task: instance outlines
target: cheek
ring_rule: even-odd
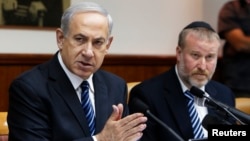
[[[194,70],[195,70],[197,65],[196,61],[190,58],[186,58],[187,59],[183,59],[185,60],[183,61],[186,69],[188,69],[186,70],[190,72]]]
[[[103,56],[107,54],[108,53],[108,49],[105,45],[105,47],[103,47],[100,49],[95,51],[99,56],[103,55]]]
[[[72,64],[78,57],[79,56],[80,56],[82,51],[81,50],[80,48],[76,48],[68,46],[64,46],[64,47],[61,52],[62,52],[62,53],[66,59],[71,61]]]
[[[94,51],[94,55],[96,62],[97,60],[99,64],[101,62],[102,64],[102,60],[103,62],[105,55],[106,57],[107,51],[105,50],[101,50],[97,51]]]
[[[191,72],[196,69],[196,65],[195,65],[191,63],[185,63],[185,67],[188,72]]]
[[[217,64],[217,62],[210,62],[212,63],[208,63],[208,69],[211,71],[215,71]]]

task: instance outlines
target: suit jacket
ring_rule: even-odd
[[[39,65],[24,73],[13,81],[9,90],[9,107],[7,119],[9,127],[9,140],[40,141],[38,140],[61,141],[92,141],[85,115],[78,98],[76,92],[66,74],[60,65],[56,54],[51,60],[43,64]],[[127,86],[125,81],[121,78],[105,71],[100,70],[94,73],[93,78],[95,93],[96,126],[96,133],[99,133],[103,128],[107,120],[113,111],[112,106],[114,104],[122,103],[124,106],[124,111],[123,116],[128,115],[128,109],[126,104],[127,94]]]
[[[182,138],[186,140],[193,138],[192,127],[186,103],[186,98],[183,93],[181,86],[176,74],[174,67],[169,71],[142,82],[136,86],[131,90],[129,102],[129,109],[131,113],[137,112],[139,111],[138,106],[136,107],[133,99],[138,98],[142,100],[148,106],[151,113],[157,117],[172,129]],[[147,122],[147,128],[143,132],[143,136],[140,141],[175,141],[177,140],[174,135],[161,126],[149,117],[149,119]],[[230,89],[219,83],[211,80],[205,87],[206,92],[208,92],[211,97],[226,104],[231,106],[235,106],[234,95]],[[208,113],[212,113],[213,111],[209,109]]]

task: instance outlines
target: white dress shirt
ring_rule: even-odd
[[[76,91],[77,95],[79,99],[80,104],[81,102],[81,90],[80,86],[81,84],[84,80],[80,77],[74,74],[70,71],[68,69],[65,65],[63,61],[62,60],[61,54],[59,52],[58,55],[58,59],[61,66],[65,72],[74,88]],[[94,97],[94,92],[93,79],[92,81],[93,74],[85,81],[88,81],[89,85],[89,96],[95,113],[95,106],[94,102],[95,104]],[[97,140],[95,136],[92,136],[94,140],[94,141],[98,141]]]
[[[202,99],[195,96],[194,97],[194,104],[196,109],[198,113],[198,115],[200,119],[201,122],[203,119],[208,113],[207,107],[203,106],[202,107],[199,103],[198,105],[198,102],[203,101]],[[175,67],[175,71],[176,73],[182,88],[183,94],[184,96],[184,92],[189,89],[184,85],[184,84],[180,78],[178,74],[177,67],[176,65]],[[207,137],[208,135],[208,134],[207,130],[203,127],[202,126],[204,133],[204,137]],[[199,88],[204,91],[205,89],[204,85],[203,87]]]

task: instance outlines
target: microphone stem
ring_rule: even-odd
[[[174,131],[163,122],[160,120],[155,116],[148,110],[145,112],[158,123],[166,129],[166,130],[171,132],[179,141],[184,141],[184,139],[183,139]]]
[[[217,104],[217,102],[215,102],[212,98],[205,96],[208,100],[212,101],[214,104],[219,105],[219,108],[221,108],[228,114],[233,118],[241,124],[239,125],[247,125],[243,122],[231,112],[229,111],[227,107],[226,107],[222,104]]]
[[[247,125],[243,122],[237,117],[233,114],[225,107],[222,108],[232,117],[240,123],[240,125]]]

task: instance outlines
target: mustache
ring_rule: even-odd
[[[197,70],[193,71],[193,74],[198,75],[204,75],[208,76],[208,72],[206,71]]]

